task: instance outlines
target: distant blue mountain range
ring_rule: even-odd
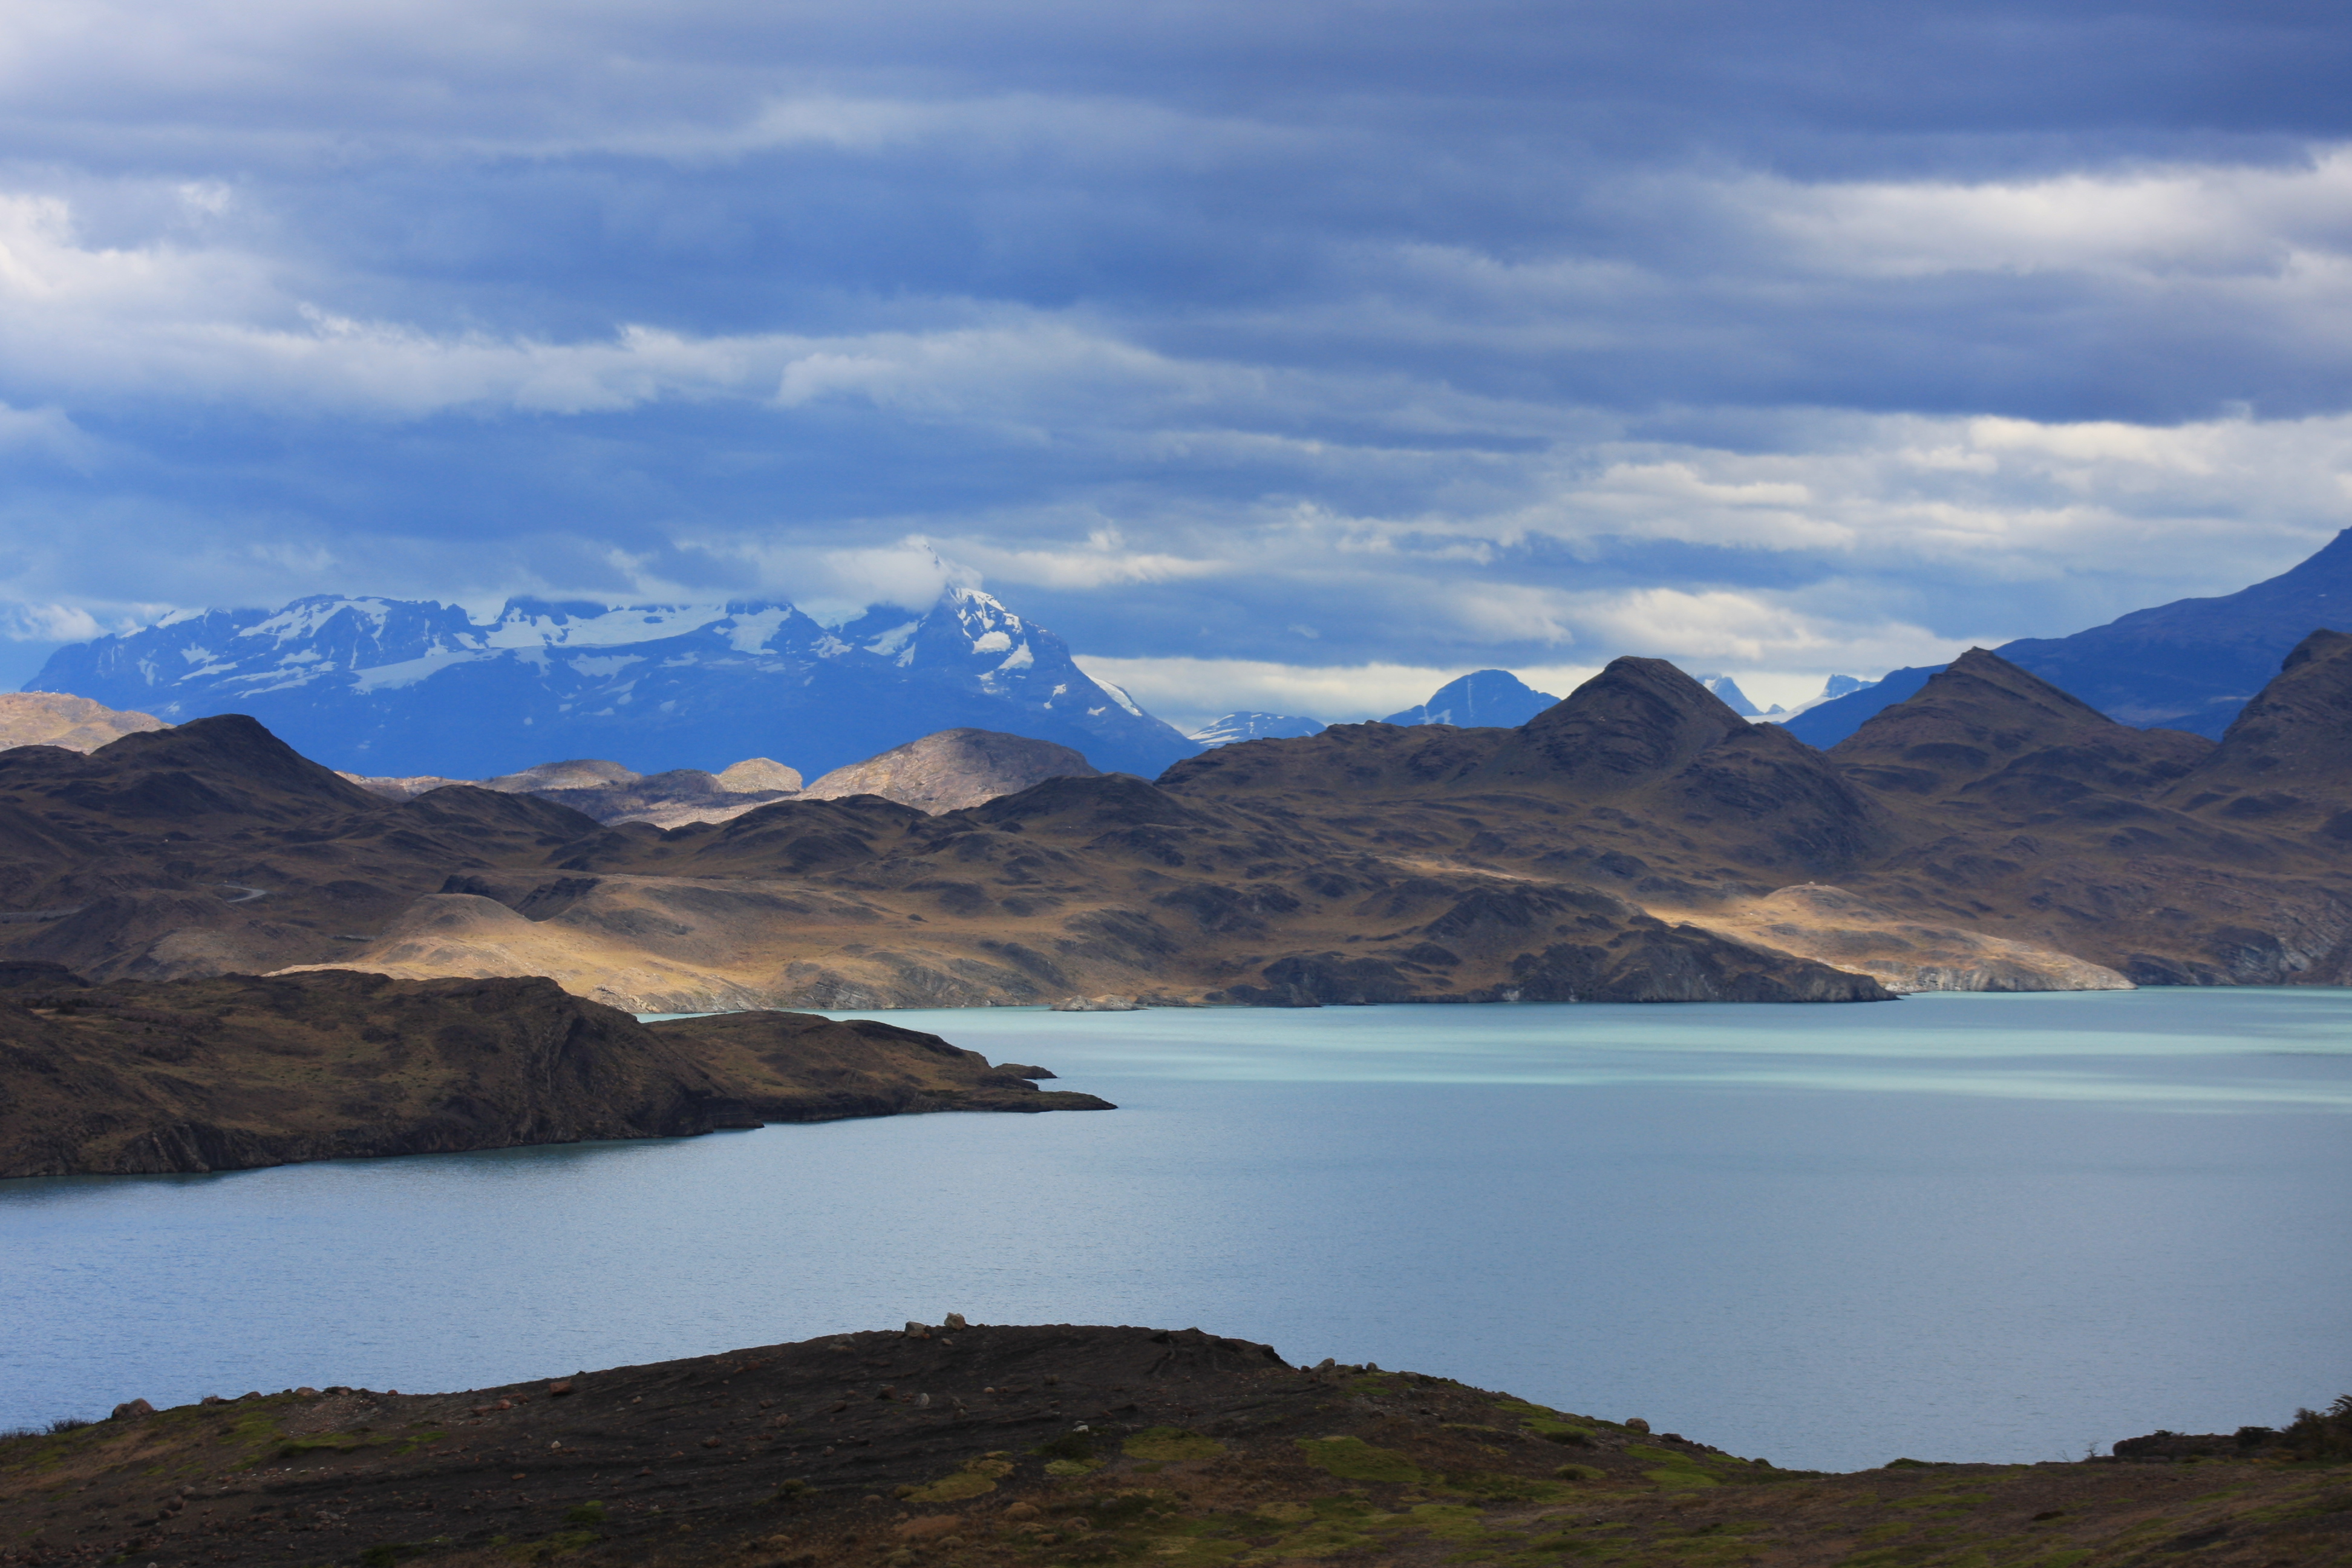
[[[278,609],[197,612],[58,650],[26,689],[70,693],[173,721],[227,711],[252,715],[306,755],[346,771],[378,775],[497,776],[563,757],[603,757],[650,769],[719,769],[752,755],[772,758],[812,776],[941,730],[968,726],[1019,733],[1075,747],[1100,769],[1152,775],[1201,746],[1140,709],[1124,691],[1085,675],[1062,640],[980,592],[955,589],[920,614],[885,607],[831,629],[784,602],[626,607],[516,598],[486,625],[455,605],[379,598],[308,597]]]
[[[646,767],[719,769],[750,756],[768,756],[813,776],[941,730],[968,726],[1027,735],[1075,747],[1098,768],[1150,775],[1210,744],[1317,732],[1319,720],[1267,713],[1230,713],[1190,738],[1077,668],[1065,642],[980,591],[957,589],[920,613],[882,607],[831,629],[782,601],[628,607],[515,598],[486,624],[456,605],[370,597],[312,596],[278,608],[194,612],[58,650],[25,689],[70,693],[175,721],[221,712],[250,713],[309,756],[357,773],[490,778],[561,758],[593,756]],[[2175,601],[2065,637],[2011,641],[1996,651],[2124,722],[2219,735],[2299,641],[2315,628],[2352,629],[2352,529],[2285,574],[2227,595]],[[1501,669],[1460,676],[1388,723],[1513,727],[1559,700]],[[1790,716],[1789,731],[1824,750],[1851,734],[1873,714],[1916,693],[1937,667],[1910,668]],[[1738,712],[1756,710],[1727,677],[1708,682]]]
[[[1811,707],[1786,721],[1784,726],[1791,734],[1823,751],[1854,732],[1872,715],[1916,693],[1930,677],[1945,668],[1943,665],[1903,668],[1891,671],[1878,681]]]
[[[2278,671],[2284,656],[2315,629],[2352,630],[2352,529],[2347,529],[2309,558],[2282,574],[2225,595],[2182,600],[2127,614],[2112,622],[2063,637],[2017,639],[1993,651],[2122,722],[2142,728],[2170,728],[2219,738],[2243,706]],[[1874,686],[1812,708],[1788,721],[1790,732],[1824,750],[1855,731],[1872,714],[1916,692],[1941,665],[1895,670]]]

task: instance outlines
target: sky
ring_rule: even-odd
[[[11,0],[0,30],[0,678],[15,685],[57,645],[182,609],[367,593],[493,606],[513,594],[635,604],[781,596],[828,616],[975,584],[1066,637],[1088,667],[1171,717],[1255,707],[1340,720],[1402,708],[1467,668],[1504,667],[1556,693],[1620,653],[1662,656],[1792,703],[1834,671],[1868,675],[2273,575],[2352,522],[2352,22],[2333,4],[1654,0]]]

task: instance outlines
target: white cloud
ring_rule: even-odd
[[[16,604],[0,606],[0,635],[16,641],[60,642],[84,640],[104,635],[107,630],[89,610],[81,607],[53,604]]]
[[[1082,548],[1009,548],[981,538],[966,537],[947,542],[947,548],[998,584],[1034,584],[1059,589],[1094,589],[1214,576],[1232,570],[1226,563],[1132,549],[1118,528],[1104,525],[1090,531]]]
[[[2181,165],[1970,183],[1928,180],[1801,184],[1785,179],[1748,178],[1719,187],[1725,200],[1759,226],[1787,235],[1810,266],[1839,273],[1901,277],[1959,270],[2086,269],[2152,277],[2259,279],[2297,290],[2326,279],[2339,289],[2347,279],[2321,258],[2340,257],[2349,238],[2345,216],[2352,208],[2352,149],[2330,145],[2294,167]]]
[[[1080,655],[1076,660],[1090,676],[1118,684],[1149,710],[1182,729],[1196,728],[1223,712],[1254,710],[1298,715],[1332,722],[1360,721],[1418,705],[1441,686],[1474,668],[1388,663],[1316,667],[1249,660],[1189,658],[1123,658]]]
[[[1730,668],[1832,669],[1860,666],[1874,673],[1899,665],[1945,661],[1960,650],[1951,640],[1920,627],[1893,623],[1838,623],[1804,613],[1779,595],[1726,590],[1689,591],[1655,586],[1601,598],[1584,606],[1581,617],[1597,643],[1631,651],[1652,649],[1683,662]]]

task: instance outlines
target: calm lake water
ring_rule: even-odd
[[[1269,1342],[1293,1362],[1331,1356],[1436,1373],[1796,1465],[1849,1469],[1896,1458],[2041,1460],[2155,1429],[2231,1430],[2352,1391],[2352,991],[2152,991],[2042,996],[1934,996],[1859,1006],[1494,1006],[1061,1015],[1022,1009],[887,1015],[1003,1058],[1042,1063],[1124,1107],[1114,1114],[912,1117],[644,1142],[332,1163],[207,1176],[0,1182],[0,1426],[308,1383],[446,1390],[940,1317],[1193,1326]]]

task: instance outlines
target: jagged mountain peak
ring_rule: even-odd
[[[499,777],[561,754],[615,757],[642,771],[723,767],[747,755],[774,755],[811,776],[944,729],[976,728],[1017,733],[1076,749],[1101,766],[1151,774],[1199,748],[1118,690],[1087,677],[1060,638],[975,588],[952,587],[920,612],[880,605],[834,631],[785,601],[622,605],[516,597],[482,623],[457,605],[356,595],[313,595],[274,609],[184,612],[136,631],[59,649],[27,689],[74,694],[176,721],[224,711],[251,712],[305,752],[367,776]]]
[[[1741,689],[1733,677],[1722,674],[1699,674],[1693,676],[1702,686],[1723,700],[1734,712],[1745,718],[1753,718],[1764,713]]]

